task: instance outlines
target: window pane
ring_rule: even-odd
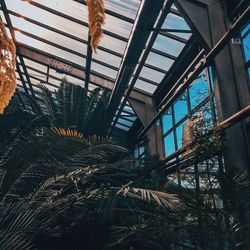
[[[121,118],[119,118],[117,122],[118,122],[127,126],[131,127],[133,124],[133,122],[128,121]]]
[[[168,112],[165,112],[162,118],[163,130],[164,135],[167,131],[169,131],[173,126],[172,113],[172,109],[170,108],[166,111]]]
[[[183,144],[183,138],[184,140],[183,135],[183,130],[184,126],[186,123],[186,121],[183,122],[183,123],[176,128],[177,143],[177,147],[178,149],[182,148]]]
[[[243,48],[245,55],[245,60],[248,61],[250,60],[250,22],[243,30],[241,33],[242,38],[243,42]]]
[[[187,24],[183,18],[174,14],[170,13],[171,14],[168,14],[166,18],[162,27],[162,28],[167,29],[177,29],[186,30],[190,30],[189,26]]]
[[[83,43],[81,43],[65,36],[61,35],[57,33],[33,24],[21,18],[17,17],[11,15],[11,19],[14,27],[32,34],[36,36],[47,40],[57,45],[59,45],[77,52],[83,55],[86,55],[87,46]]]
[[[168,71],[174,62],[173,60],[166,57],[164,57],[155,53],[151,52],[150,52],[146,61],[146,64],[149,64],[153,66],[157,67],[166,71]]]
[[[86,40],[87,42],[88,34],[88,27],[79,24],[64,18],[56,15],[49,12],[36,7],[26,2],[19,0],[15,0],[17,1],[8,1],[6,2],[8,9],[18,13],[29,18],[34,19],[39,22],[55,28],[70,34]],[[54,1],[48,1],[52,4],[53,4]],[[75,17],[76,12],[74,12],[73,16]],[[81,12],[81,19],[83,15]],[[69,2],[73,2],[71,1],[66,1]]]
[[[140,74],[140,76],[156,83],[159,84],[162,80],[164,76],[164,74],[157,71],[144,66],[141,71]]]
[[[130,129],[127,127],[123,126],[119,124],[116,124],[115,127],[116,127],[123,130],[128,131]]]
[[[101,50],[97,50],[99,51],[95,54],[96,53],[93,53],[92,58],[102,62],[104,62],[110,65],[114,66],[118,68],[120,66],[121,60],[122,58],[106,52]]]
[[[140,1],[138,0],[125,0],[127,1],[121,0],[106,0],[105,3],[105,5],[106,9],[111,10],[125,16],[135,19],[140,3]]]
[[[202,79],[202,78],[195,81],[192,84],[189,90],[190,100],[191,109],[193,109],[200,103],[208,96],[208,84],[206,79]]]
[[[66,60],[77,64],[81,66],[85,66],[86,62],[85,58],[83,58],[68,52],[63,50],[39,41],[22,34],[23,33],[17,32],[15,32],[17,41],[30,46],[34,48],[39,48],[37,49],[45,51],[50,54],[61,58]]]
[[[134,87],[138,89],[142,90],[148,93],[153,94],[155,90],[157,87],[157,86],[146,82],[139,79],[136,82]]]
[[[177,57],[180,53],[183,48],[184,48],[185,44],[177,41],[168,37],[166,37],[162,35],[158,35],[153,46],[153,48],[154,48],[161,51]]]
[[[116,75],[117,75],[117,71],[114,70],[100,64],[92,62],[91,65],[91,70],[96,71],[94,72],[101,73],[103,75],[107,76],[113,79],[115,79]]]
[[[187,101],[186,94],[184,94],[175,102],[174,107],[175,121],[176,123],[180,121],[183,117],[187,115],[188,113]]]
[[[175,152],[175,148],[174,137],[174,135],[172,131],[169,135],[164,138],[165,155],[165,156],[169,155],[174,152]]]

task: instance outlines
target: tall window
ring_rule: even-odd
[[[214,90],[213,82],[212,69],[208,68],[202,72],[199,76],[182,94],[165,112],[161,119],[161,123],[162,127],[165,157],[167,157],[179,149],[182,148],[184,139],[183,136],[184,127],[190,118],[196,116],[200,114],[206,118],[206,120],[210,121],[212,126],[216,121],[216,116]]]
[[[248,73],[248,77],[250,78],[250,21],[244,28],[241,32],[242,44],[243,51],[244,53],[245,63],[246,69]]]
[[[188,138],[186,138],[188,126],[190,126],[189,120],[194,117],[201,115],[204,119],[209,129],[213,127],[217,122],[217,116],[214,91],[213,72],[212,68],[210,67],[202,72],[199,76],[165,112],[161,118],[161,122],[163,134],[163,139],[165,151],[165,157],[168,158],[167,173],[168,171],[167,179],[179,187],[183,187],[195,190],[205,194],[208,188],[217,189],[218,185],[216,175],[221,167],[222,165],[220,156],[211,158],[182,169],[176,168],[176,165],[178,168],[178,161],[183,157],[180,155],[173,155],[174,152],[186,145]]]

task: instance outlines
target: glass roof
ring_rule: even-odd
[[[1,5],[0,15],[6,26],[9,36],[11,36],[9,29],[14,32],[17,46],[19,48],[24,48],[35,53],[40,53],[70,65],[74,68],[84,70],[86,69],[88,60],[91,60],[90,72],[85,72],[83,76],[89,73],[90,77],[89,91],[98,86],[102,86],[111,90],[115,84],[128,49],[132,49],[129,42],[134,35],[136,22],[139,17],[141,6],[145,2],[140,0],[104,0],[106,15],[103,38],[100,43],[97,53],[92,55],[91,59],[88,58],[88,12],[85,0],[35,0],[31,1],[19,0],[5,0],[7,9],[6,13]],[[134,72],[131,76],[128,86],[133,82],[133,90],[143,95],[153,95],[158,86],[163,83],[165,78],[169,74],[192,35],[190,27],[173,4],[167,11],[161,11],[155,24],[154,29],[162,17],[164,18],[160,29],[152,30]],[[84,86],[85,79],[71,72],[61,72],[56,70],[56,66],[22,54],[18,56],[23,57],[24,65],[19,60],[17,70],[19,91],[24,91],[23,86],[30,80],[36,93],[40,92],[36,84],[45,84],[52,92],[58,87],[62,78],[66,77],[70,82]],[[137,117],[132,107],[126,99],[119,107],[113,120],[117,128],[127,131],[132,127]],[[10,17],[11,23],[6,22],[6,14]],[[26,76],[23,66],[28,71]]]

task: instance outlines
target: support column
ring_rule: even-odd
[[[162,160],[164,156],[163,153],[163,148],[162,133],[160,124],[156,124],[151,127],[151,128],[147,133],[147,149],[149,154],[152,155],[159,155]],[[147,98],[146,102],[142,102],[134,100],[130,100],[131,105],[135,111],[143,126],[146,126],[150,121],[156,114],[154,107],[152,98]]]

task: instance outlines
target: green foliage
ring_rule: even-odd
[[[188,175],[180,170],[192,168],[195,173],[192,179],[206,178],[206,186],[180,187],[166,179],[164,165],[157,157],[145,156],[144,167],[134,168],[137,166],[127,150],[113,143],[103,136],[106,130],[105,121],[107,107],[108,93],[97,89],[88,95],[83,88],[71,85],[64,80],[56,94],[51,94],[45,87],[41,88],[47,115],[43,116],[36,106],[36,115],[21,112],[14,109],[1,118],[6,127],[0,164],[1,189],[0,216],[0,249],[20,250],[25,249],[66,249],[107,249],[114,250],[141,249],[164,250],[181,248],[186,249],[248,249],[247,234],[249,230],[249,196],[250,192],[249,177],[246,171],[232,169],[224,173],[223,171],[210,173],[207,169],[204,175],[202,161],[211,161],[221,150],[223,143],[220,133],[207,133],[202,120],[193,131],[194,140],[188,147],[190,154],[180,161],[177,176]],[[44,117],[49,118],[49,123],[44,123]],[[8,119],[14,123],[8,127]],[[224,201],[222,206],[218,201]],[[18,124],[24,124],[20,128]]]
[[[40,86],[41,92],[41,97],[44,102],[45,107],[51,119],[51,125],[55,127],[69,128],[74,129],[78,131],[83,133],[86,137],[91,136],[95,134],[101,136],[105,136],[107,131],[107,108],[109,96],[110,94],[108,90],[102,90],[101,88],[97,88],[93,90],[88,94],[86,90],[78,85],[74,85],[69,83],[67,79],[63,79],[58,90],[53,94],[43,85]]]

